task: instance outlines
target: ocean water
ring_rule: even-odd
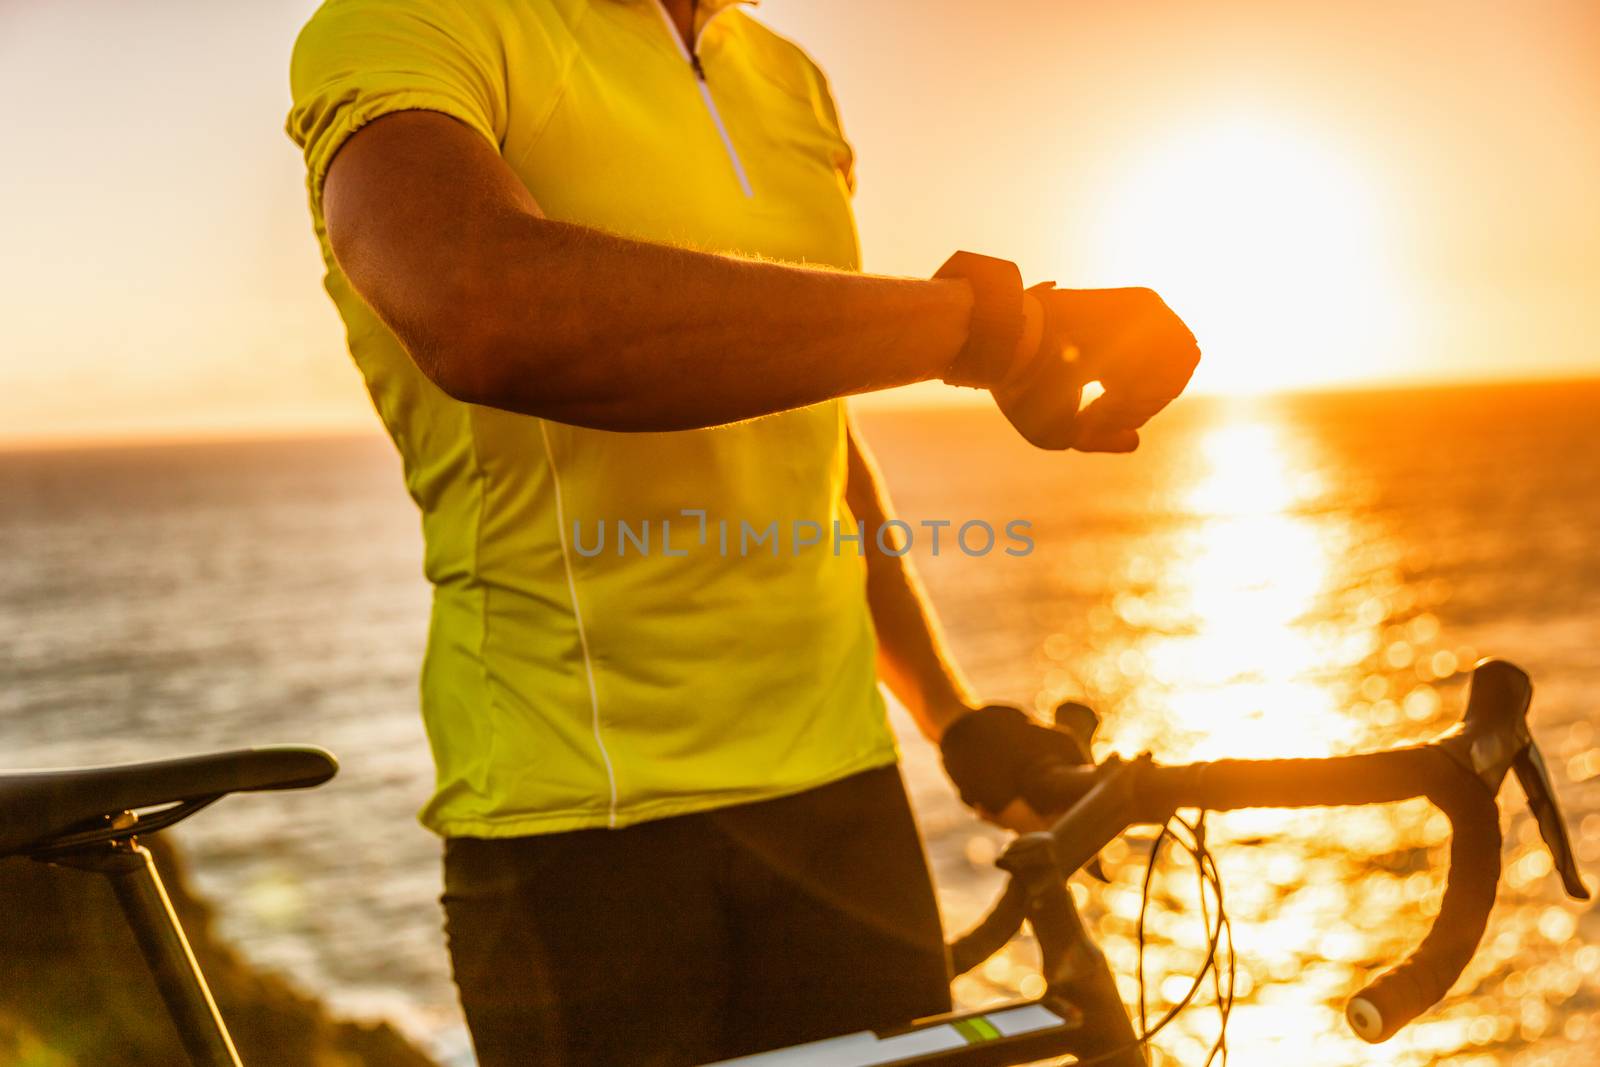
[[[859,420],[907,521],[1028,521],[1035,549],[1025,556],[914,553],[954,650],[984,695],[1046,710],[1062,699],[1083,699],[1102,711],[1099,754],[1153,751],[1164,760],[1330,754],[1425,737],[1454,721],[1463,702],[1465,672],[1479,655],[1507,656],[1534,675],[1533,728],[1557,781],[1591,885],[1600,880],[1600,452],[1593,442],[1600,382],[1183,402],[1156,422],[1135,456],[1093,457],[1032,452],[984,409],[863,412]],[[349,438],[0,454],[0,743],[15,768],[116,761],[275,741],[320,743],[341,755],[341,776],[315,792],[232,798],[172,831],[194,860],[197,884],[219,907],[222,934],[345,1012],[390,1016],[454,1061],[467,1062],[438,921],[438,844],[413,821],[432,779],[415,703],[427,608],[417,520],[386,440]],[[1563,898],[1517,789],[1502,792],[1506,875],[1482,950],[1448,1001],[1382,1047],[1359,1043],[1340,1017],[1345,997],[1416,944],[1438,906],[1446,825],[1421,802],[1355,811],[1229,813],[1210,820],[1238,952],[1238,999],[1228,1031],[1235,1064],[1588,1064],[1600,1032],[1600,916]],[[951,931],[976,919],[1002,884],[990,864],[1005,835],[974,820],[951,795],[931,750],[899,716],[905,765]],[[1170,858],[1155,877],[1145,967],[1153,1015],[1183,993],[1204,949],[1191,869]],[[1075,889],[1131,999],[1147,835],[1106,850],[1111,885]],[[956,986],[967,1005],[1037,992],[1031,947],[1023,942]],[[1200,1063],[1217,1027],[1208,992],[1155,1041],[1173,1063]]]

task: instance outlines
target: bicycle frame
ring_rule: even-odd
[[[981,1012],[953,1013],[922,1020],[897,1030],[878,1032],[866,1031],[723,1061],[706,1067],[928,1067],[958,1064],[962,1067],[1001,1067],[1072,1054],[1071,1044],[1083,1036],[1083,1020],[1079,1017],[1064,1018],[1041,1001],[1013,1003]]]

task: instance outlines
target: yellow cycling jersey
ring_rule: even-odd
[[[422,681],[423,713],[438,773],[422,822],[445,836],[503,836],[619,825],[800,791],[896,758],[875,679],[875,642],[857,546],[832,535],[853,525],[843,499],[847,432],[842,404],[832,402],[737,425],[683,432],[625,434],[586,429],[454,401],[432,384],[350,286],[330,253],[321,210],[321,183],[337,150],[361,126],[391,112],[420,109],[450,114],[488,139],[550,217],[649,241],[856,269],[859,255],[849,200],[852,162],[824,77],[802,51],[732,5],[701,2],[693,52],[678,37],[657,0],[329,0],[305,26],[294,49],[289,133],[306,154],[312,215],[327,267],[326,286],[347,326],[350,350],[402,458],[408,489],[421,511],[434,604]]]

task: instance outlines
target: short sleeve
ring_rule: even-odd
[[[505,137],[508,105],[503,41],[489,11],[497,5],[444,0],[329,0],[315,13],[297,38],[291,61],[290,79],[293,104],[286,123],[287,133],[304,152],[312,204],[319,209],[326,172],[338,150],[361,127],[387,114],[411,109],[446,113],[476,130],[498,147]]]
[[[834,159],[834,164],[849,191],[854,194],[856,186],[855,159],[854,148],[844,133],[835,101],[827,80],[820,70],[814,67],[817,80],[819,111],[830,130],[837,138],[839,146]]]
[[[790,44],[801,60],[816,114],[822,125],[835,140],[836,145],[832,161],[850,193],[854,194],[856,183],[854,149],[844,132],[836,103],[828,78],[817,63],[802,49]]]

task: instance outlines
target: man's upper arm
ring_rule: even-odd
[[[539,216],[538,205],[506,163],[477,133],[447,116],[423,110],[391,114],[355,133],[329,167],[323,202],[328,241],[351,286],[393,331],[423,371],[450,395],[469,400],[483,392],[472,357],[479,334],[491,324],[482,306],[485,287],[498,273],[493,258],[497,235],[510,215]]]

